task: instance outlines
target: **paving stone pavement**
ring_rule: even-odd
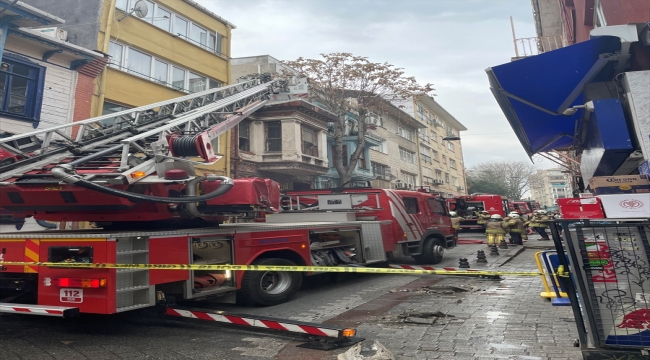
[[[571,308],[551,306],[550,301],[540,298],[541,282],[538,277],[507,277],[500,281],[471,278],[447,277],[436,286],[460,285],[474,287],[476,291],[447,294],[419,293],[392,308],[381,318],[358,325],[356,330],[370,341],[377,339],[391,351],[397,359],[482,359],[524,359],[529,360],[582,359],[580,349],[572,346],[578,335]],[[533,256],[539,246],[553,246],[547,242],[537,242],[534,237],[527,245],[528,249],[521,251],[504,265],[503,257],[492,260],[489,255],[487,268],[508,271],[537,271]],[[439,318],[431,325],[410,324],[402,322],[397,315],[413,312],[442,312],[454,317]],[[475,257],[469,263],[475,268]],[[514,250],[506,250],[507,255]]]

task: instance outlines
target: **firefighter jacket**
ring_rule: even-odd
[[[462,220],[466,220],[462,217],[457,216],[455,217],[451,217],[451,220],[452,226],[455,230],[459,230],[460,228],[460,224]]]
[[[506,223],[501,220],[490,219],[486,224],[486,233],[489,234],[506,234],[506,228],[507,230],[508,226]]]
[[[478,215],[477,224],[486,224],[489,219],[490,219],[490,215],[488,214],[480,214]]]
[[[509,232],[516,233],[525,233],[526,225],[525,227],[524,220],[523,222],[520,218],[518,219],[513,219],[511,218],[507,223],[509,228]]]
[[[535,228],[535,227],[546,228],[549,226],[547,222],[550,220],[548,216],[544,215],[535,214],[530,217],[530,218],[528,222],[528,226]]]

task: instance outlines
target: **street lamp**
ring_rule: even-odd
[[[444,141],[449,141],[460,140],[462,139],[458,136],[448,136],[441,139]]]

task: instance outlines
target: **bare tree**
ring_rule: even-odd
[[[485,183],[496,184],[505,189],[506,193],[501,195],[506,195],[509,199],[517,200],[521,199],[524,193],[530,189],[531,181],[537,169],[534,164],[522,161],[492,161],[479,164],[469,169],[468,170],[468,176],[481,181]]]
[[[428,94],[434,90],[431,84],[419,85],[414,77],[407,77],[401,69],[387,63],[373,63],[365,57],[355,56],[349,53],[321,54],[321,59],[306,59],[301,57],[293,61],[285,61],[284,63],[309,79],[310,95],[314,101],[323,105],[338,118],[333,129],[334,146],[333,153],[333,163],[343,186],[350,182],[359,158],[365,146],[366,118],[371,112],[380,112],[390,101],[409,98],[415,94]],[[350,135],[357,135],[357,149],[351,154],[347,167],[343,163],[343,138]],[[355,115],[356,119],[351,119],[350,113]]]

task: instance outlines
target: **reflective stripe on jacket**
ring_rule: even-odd
[[[486,222],[486,233],[489,234],[506,234],[507,224],[505,223],[501,220],[492,220],[492,219]]]

